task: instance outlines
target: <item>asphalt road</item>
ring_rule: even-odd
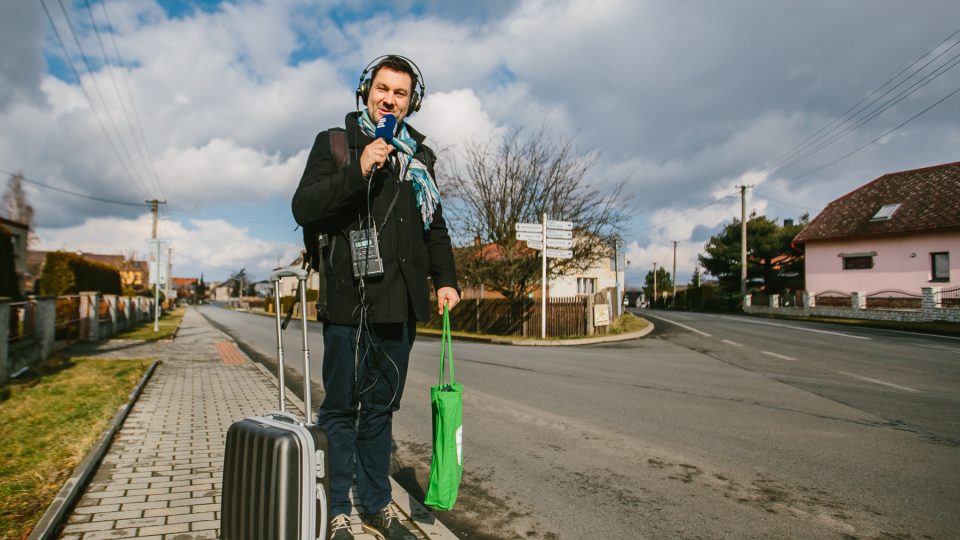
[[[456,378],[464,384],[464,478],[456,510],[435,515],[463,538],[797,538],[958,537],[960,522],[960,340],[806,323],[654,311],[647,313],[658,329],[645,339],[622,343],[565,348],[528,348],[455,341]],[[414,496],[421,496],[429,468],[431,428],[428,387],[436,382],[440,340],[421,335],[414,346],[403,405],[394,422],[397,477]],[[250,352],[268,360],[276,354],[272,319],[205,307],[201,311],[232,334]],[[298,328],[290,327],[285,347],[290,362],[300,359]],[[315,372],[319,373],[322,350],[319,325],[310,327]]]

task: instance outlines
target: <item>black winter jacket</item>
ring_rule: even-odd
[[[376,172],[370,186],[370,209],[378,228],[384,276],[366,280],[366,302],[369,321],[374,323],[425,320],[430,316],[428,275],[436,288],[458,287],[451,243],[440,205],[436,210],[429,229],[425,232],[411,181],[400,182],[398,175],[391,167],[385,166]],[[328,322],[336,324],[358,324],[360,298],[357,281],[353,277],[348,231],[359,229],[360,217],[366,219],[368,184],[360,169],[359,158],[363,150],[373,140],[361,131],[357,123],[358,112],[351,112],[345,118],[349,163],[339,170],[331,153],[328,131],[319,133],[311,150],[304,173],[292,202],[293,215],[298,225],[314,224],[330,236],[330,245],[322,251],[328,298]],[[435,154],[422,143],[424,137],[407,124],[408,130],[419,145],[415,156],[434,175]],[[385,215],[397,189],[401,191],[388,220]]]

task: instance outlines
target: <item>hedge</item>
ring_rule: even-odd
[[[122,294],[122,286],[120,272],[116,269],[108,265],[89,261],[73,253],[63,252],[47,252],[40,282],[40,294],[58,296],[68,294],[75,294],[85,291],[98,291],[104,294]]]

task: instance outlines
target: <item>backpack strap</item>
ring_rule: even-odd
[[[323,253],[323,248],[329,246],[328,256],[331,261],[335,244],[335,236],[322,232],[318,226],[308,225],[303,228],[304,243],[306,250],[304,254],[304,262],[305,266],[319,273],[319,285],[318,298],[316,303],[318,319],[323,319],[327,314],[327,295],[325,275],[326,271],[326,263]],[[328,132],[329,150],[338,171],[350,163],[350,155],[347,142],[346,132],[344,128],[331,128]],[[290,308],[285,326],[294,308]],[[299,301],[299,294],[295,299],[294,304]]]

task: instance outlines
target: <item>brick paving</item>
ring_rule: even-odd
[[[216,539],[219,532],[223,449],[226,432],[231,423],[238,419],[277,409],[276,380],[256,366],[195,310],[188,309],[176,338],[171,342],[139,343],[114,341],[74,348],[72,355],[123,358],[144,357],[162,360],[115,439],[69,519],[60,538],[72,540],[123,539]],[[429,536],[417,528],[401,510],[404,523],[422,538],[454,537],[441,526],[430,531]],[[362,533],[356,513],[351,519],[357,539],[371,539],[375,537]],[[287,407],[302,412],[302,406],[294,395]],[[407,497],[395,483],[394,500]]]

